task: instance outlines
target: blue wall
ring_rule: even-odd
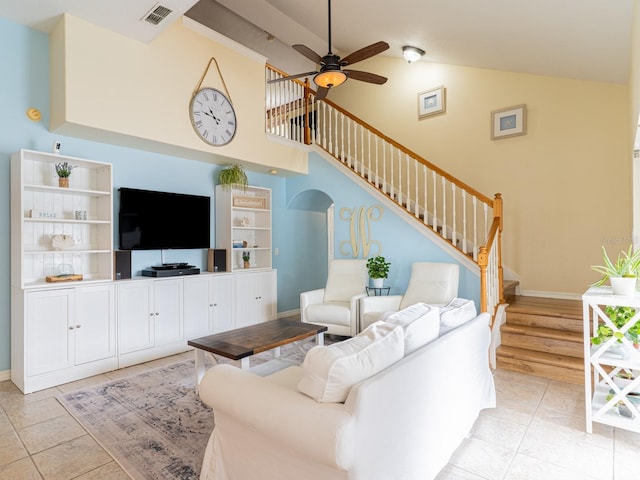
[[[62,141],[62,154],[113,163],[114,189],[128,187],[212,196],[211,245],[215,243],[214,186],[218,170],[227,162],[220,158],[220,165],[211,164],[53,134],[47,130],[49,123],[49,48],[47,35],[0,18],[0,63],[2,70],[0,77],[0,202],[0,263],[5,267],[0,272],[0,372],[10,369],[10,155],[23,148],[50,152],[54,139]],[[273,246],[279,250],[279,255],[273,257],[273,265],[278,271],[278,312],[284,312],[299,309],[299,292],[324,286],[326,278],[326,208],[332,201],[335,205],[335,231],[334,248],[336,257],[351,257],[351,251],[341,254],[341,242],[349,239],[349,223],[340,219],[341,208],[370,207],[381,202],[347,178],[339,168],[313,152],[310,156],[309,175],[284,178],[248,172],[250,184],[273,189]],[[371,239],[379,241],[383,248],[382,253],[392,264],[388,284],[392,286],[392,293],[400,293],[406,288],[411,262],[423,260],[449,262],[453,259],[395,215],[385,210],[380,221],[371,223]],[[165,261],[187,261],[206,268],[206,251],[171,250],[165,252]],[[478,278],[462,268],[459,295],[479,301]],[[161,251],[133,252],[133,267],[135,271],[161,262]],[[39,108],[43,115],[42,122],[32,122],[24,114],[29,107]],[[114,195],[116,213],[118,209],[118,196]],[[114,229],[117,244],[117,224]]]

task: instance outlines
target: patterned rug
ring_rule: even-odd
[[[133,479],[156,480],[194,480],[198,478],[206,444],[214,425],[213,411],[199,400],[195,392],[194,361],[183,361],[172,365],[86,389],[62,395],[57,398],[63,405],[108,452]],[[295,363],[301,362],[309,348],[315,345],[314,340],[305,340],[282,347],[282,358]],[[273,357],[271,351],[252,357],[251,363],[259,374],[270,371],[265,368]],[[230,363],[235,362],[216,356],[213,362]]]

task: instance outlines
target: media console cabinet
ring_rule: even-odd
[[[277,313],[277,277],[265,252],[270,252],[270,241],[264,240],[265,250],[253,249],[255,256],[261,255],[262,267],[230,272],[209,272],[181,277],[136,277],[125,280],[113,280],[113,202],[112,166],[107,163],[22,149],[11,157],[11,378],[24,394],[120,368],[189,350],[187,340],[274,319]],[[74,166],[68,188],[58,184],[54,165],[65,162]],[[60,266],[70,269],[83,280],[52,282],[47,280],[57,279]],[[246,207],[243,216],[251,218],[253,207]],[[261,230],[270,234],[270,228],[259,226]]]

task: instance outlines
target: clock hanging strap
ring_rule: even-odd
[[[211,57],[206,68],[205,69],[192,95],[195,96],[199,90],[206,75],[208,71],[211,66],[212,62],[214,62],[219,75],[226,94],[230,102],[233,103],[232,101],[223,76],[217,61],[215,57]]]

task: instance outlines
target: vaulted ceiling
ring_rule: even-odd
[[[421,61],[426,61],[546,75],[620,83],[628,82],[632,19],[634,0],[394,0],[337,0],[332,3],[332,41],[335,52],[344,55],[382,39],[392,45],[386,55],[400,56],[403,44],[416,46],[428,52]],[[166,26],[184,14],[268,57],[270,62],[288,72],[309,70],[310,63],[289,47],[295,43],[305,44],[321,55],[327,54],[327,3],[294,0],[125,0],[0,0],[0,17],[48,32],[61,13],[67,12],[96,24],[144,42],[152,41]],[[173,11],[156,27],[142,19],[159,4]]]

